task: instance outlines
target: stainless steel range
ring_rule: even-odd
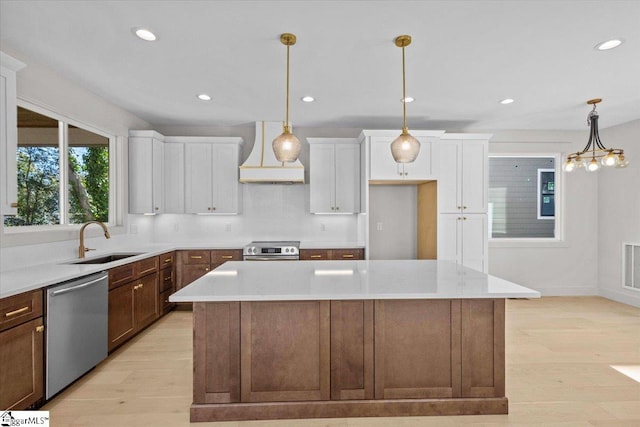
[[[299,260],[299,251],[300,241],[254,241],[243,248],[243,260],[248,261],[264,261]]]

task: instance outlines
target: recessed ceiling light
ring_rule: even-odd
[[[142,39],[146,41],[154,41],[158,38],[157,37],[153,32],[148,29],[144,28],[134,28],[133,30],[135,35]]]
[[[301,98],[302,101],[308,103],[312,102],[316,99],[314,97],[310,96],[305,96]]]
[[[412,97],[406,97],[403,99],[401,99],[401,102],[404,102],[409,103],[414,102],[415,99]]]
[[[601,51],[613,49],[621,45],[624,41],[623,39],[612,39],[600,43],[595,46],[594,48]]]
[[[515,100],[510,98],[507,98],[500,101],[500,103],[504,105],[510,104],[514,102],[515,102]]]
[[[203,93],[198,95],[197,94],[197,98],[203,101],[211,101],[212,97],[207,94]]]

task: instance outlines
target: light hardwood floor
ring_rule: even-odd
[[[610,366],[640,366],[640,309],[596,297],[548,297],[536,300],[507,300],[506,341],[507,396],[510,401],[510,415],[493,416],[367,418],[198,423],[192,426],[245,427],[415,427],[485,426],[640,427],[640,383],[620,373]],[[168,426],[177,427],[189,425],[189,408],[192,398],[192,317],[190,312],[171,312],[41,409],[50,411],[51,426],[55,427],[74,426]]]

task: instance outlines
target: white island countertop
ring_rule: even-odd
[[[170,296],[170,302],[270,301],[313,300],[396,299],[458,299],[507,298],[540,298],[540,292],[446,261],[424,260],[381,260],[377,261],[320,261],[228,262],[212,271]]]

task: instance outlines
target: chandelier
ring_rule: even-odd
[[[616,148],[606,148],[603,144],[600,139],[598,128],[598,120],[599,116],[596,110],[596,104],[600,103],[602,99],[597,98],[587,101],[587,104],[593,105],[593,109],[589,113],[587,117],[587,123],[590,127],[590,135],[587,144],[583,150],[568,155],[564,168],[565,172],[570,172],[578,168],[583,168],[590,173],[599,170],[601,166],[623,168],[629,164],[624,155],[624,150]]]
[[[297,137],[291,133],[291,129],[288,121],[289,115],[289,48],[296,43],[296,35],[289,33],[283,33],[280,38],[281,43],[287,47],[286,74],[286,105],[285,120],[283,124],[283,133],[274,139],[272,145],[276,159],[281,162],[295,162],[297,159],[301,150],[301,144]]]
[[[402,48],[402,87],[403,93],[402,97],[403,111],[403,123],[402,132],[391,144],[391,152],[394,159],[397,163],[410,163],[414,161],[418,155],[420,150],[420,142],[409,133],[406,122],[406,102],[407,104],[406,91],[405,64],[405,47],[411,43],[411,36],[407,35],[400,35],[395,40],[395,45]]]

